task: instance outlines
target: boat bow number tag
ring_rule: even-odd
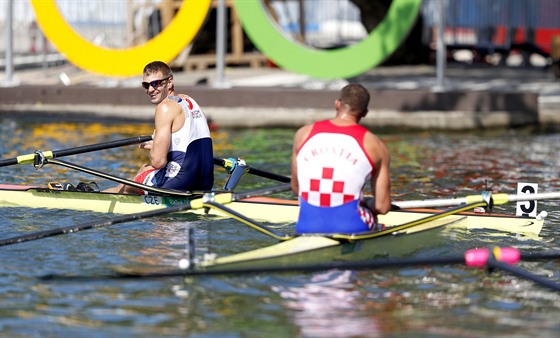
[[[347,78],[358,75],[381,63],[396,50],[413,26],[420,10],[422,0],[393,0],[383,20],[361,41],[353,45],[331,50],[316,49],[300,43],[285,35],[268,13],[260,0],[235,0],[234,6],[246,33],[260,51],[282,68],[298,73],[326,79]],[[112,49],[99,46],[85,39],[73,30],[58,9],[55,0],[31,0],[38,23],[48,40],[71,62],[77,66],[91,72],[114,77],[140,75],[145,64],[154,60],[171,61],[188,45],[192,43],[204,23],[210,9],[211,0],[184,0],[172,21],[162,32],[142,45],[120,49]]]
[[[537,217],[537,201],[535,200],[533,201],[521,201],[517,202],[517,206],[516,213],[517,216],[522,216]],[[538,193],[538,184],[532,183],[526,183],[518,182],[517,189],[517,195],[526,194],[534,194]]]

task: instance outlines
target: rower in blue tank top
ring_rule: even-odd
[[[190,191],[210,190],[213,186],[214,178],[213,147],[207,120],[202,110],[196,101],[187,95],[175,93],[172,72],[168,65],[160,61],[154,61],[144,67],[143,86],[152,103],[156,105],[155,116],[155,128],[152,140],[139,146],[150,151],[150,163],[142,166],[134,179],[136,182],[160,188]],[[133,187],[122,185],[106,190],[106,192],[130,193],[135,194],[146,193]]]

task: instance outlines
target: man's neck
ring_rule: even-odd
[[[360,118],[346,112],[338,112],[335,118],[331,120],[336,124],[343,125],[359,124]]]

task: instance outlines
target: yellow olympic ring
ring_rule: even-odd
[[[31,0],[38,22],[49,41],[71,62],[80,67],[99,74],[114,76],[130,76],[140,74],[144,66],[151,61],[158,60],[168,62],[172,60],[192,41],[203,24],[209,10],[211,0],[184,0],[179,10],[170,24],[158,35],[144,44],[130,48],[120,49],[110,49],[97,46],[88,41],[75,32],[60,13],[54,0]]]

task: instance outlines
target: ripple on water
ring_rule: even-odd
[[[194,228],[197,256],[209,252],[228,254],[267,245],[275,242],[235,221],[189,216],[164,216],[0,248],[0,329],[8,336],[183,337],[346,337],[350,336],[379,337],[417,336],[446,337],[519,337],[556,335],[560,330],[560,295],[504,272],[469,268],[460,265],[420,266],[359,271],[336,270],[308,273],[262,274],[192,278],[168,278],[151,280],[41,281],[35,277],[49,273],[58,273],[88,276],[114,273],[120,269],[146,270],[175,269],[177,261],[184,256],[188,228]],[[392,152],[392,190],[396,200],[462,197],[485,190],[514,192],[518,181],[538,182],[540,192],[560,190],[560,134],[535,134],[514,130],[488,133],[441,133],[379,134]],[[73,125],[4,119],[0,124],[1,158],[8,158],[39,149],[59,149],[152,133],[150,128],[125,125],[91,126],[84,124]],[[293,129],[222,130],[215,136],[215,156],[220,157],[242,157],[259,169],[289,175]],[[549,212],[543,231],[537,239],[479,230],[446,233],[442,247],[428,248],[416,254],[425,258],[457,254],[474,247],[511,246],[530,252],[547,252],[560,249],[560,210],[558,201],[541,201],[538,208]],[[113,216],[60,210],[2,208],[0,238],[108,218]],[[70,157],[69,161],[125,177],[133,176],[139,163],[146,160],[145,152],[129,147]],[[43,184],[51,180],[76,183],[93,179],[85,174],[50,166],[37,170],[30,165],[1,167],[0,183]],[[560,283],[560,266],[557,261],[520,262],[519,267]],[[249,176],[243,179],[242,189],[265,185],[262,178]],[[514,213],[515,205],[497,206],[496,211]],[[217,186],[222,186],[226,177],[223,171],[217,171]],[[112,186],[112,182],[95,179],[102,189]],[[64,132],[44,133],[45,128]]]

